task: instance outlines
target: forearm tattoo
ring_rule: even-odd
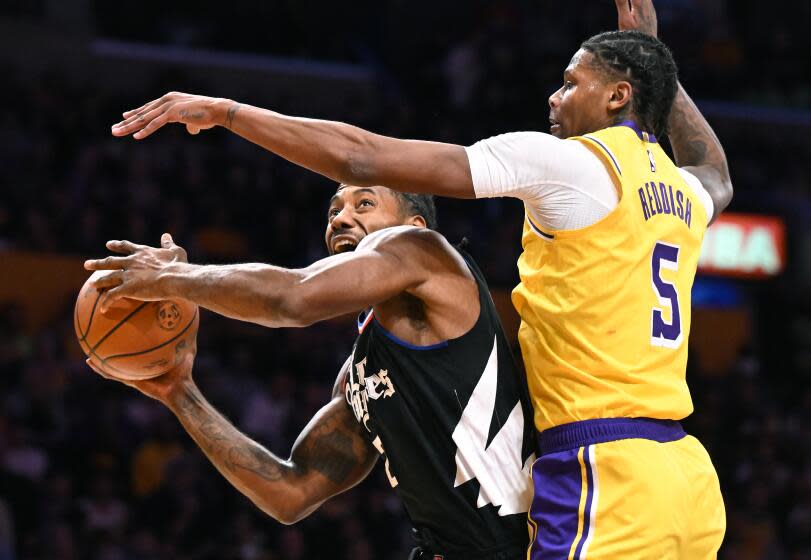
[[[343,404],[329,408],[319,420],[296,442],[290,461],[280,459],[240,432],[221,415],[194,390],[182,395],[177,406],[179,418],[189,433],[218,469],[225,474],[239,475],[240,471],[247,471],[269,482],[295,479],[317,471],[335,485],[344,485],[358,468],[362,468],[377,456],[357,432],[357,424]]]

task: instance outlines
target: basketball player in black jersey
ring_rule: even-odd
[[[382,187],[361,188],[341,186],[329,202],[326,242],[331,255],[300,271],[259,264],[200,266],[186,263],[185,252],[165,233],[161,249],[112,240],[106,247],[124,255],[86,262],[88,270],[113,270],[96,288],[107,290],[101,301],[102,312],[118,297],[151,300],[182,297],[225,316],[273,327],[302,327],[320,320],[360,311],[358,340],[336,381],[332,399],[304,428],[287,460],[280,459],[236,429],[206,401],[191,378],[192,358],[163,376],[147,381],[125,382],[168,406],[219,471],[262,510],[283,523],[294,523],[314,511],[327,499],[356,485],[366,477],[380,455],[388,478],[404,502],[419,545],[411,557],[453,560],[524,558],[528,544],[526,514],[533,491],[528,469],[534,459],[532,417],[523,379],[517,371],[487,286],[476,265],[434,230],[435,212],[430,196],[397,193]]]

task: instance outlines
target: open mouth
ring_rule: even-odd
[[[357,241],[353,238],[347,235],[340,235],[334,237],[331,241],[332,248],[334,253],[337,254],[352,251],[357,247]]]
[[[549,119],[550,129],[550,133],[554,133],[559,131],[561,127],[560,123],[554,119],[550,117]]]

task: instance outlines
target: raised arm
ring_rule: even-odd
[[[266,264],[194,265],[185,262],[185,252],[165,233],[161,249],[119,241],[109,242],[108,248],[128,255],[89,261],[84,265],[91,270],[114,270],[111,274],[96,282],[97,289],[108,289],[100,304],[103,312],[121,297],[145,300],[183,298],[222,315],[271,327],[302,326],[362,309],[387,300],[404,292],[417,292],[429,278],[449,268],[446,261],[452,253],[441,248],[448,243],[438,234],[430,230],[405,226],[380,230],[364,238],[355,251],[325,258],[304,269],[287,269]]]
[[[467,158],[463,146],[436,142],[397,139],[372,133],[354,126],[338,122],[293,117],[226,99],[171,92],[134,110],[125,112],[123,121],[111,127],[114,136],[132,135],[136,139],[143,139],[168,123],[184,123],[191,134],[216,126],[222,126],[250,141],[296,164],[340,182],[357,186],[383,185],[397,191],[434,194],[451,197],[474,198],[474,192]]]
[[[350,362],[344,365],[334,388],[332,400],[318,412],[299,435],[287,460],[281,459],[241,432],[205,399],[191,377],[192,361],[191,356],[177,368],[152,380],[123,382],[160,401],[175,414],[187,432],[221,474],[237,489],[268,515],[285,524],[295,523],[313,512],[327,499],[353,487],[366,477],[376,461],[378,454],[364,436],[343,395],[343,379]]]
[[[698,178],[713,200],[714,212],[711,221],[715,220],[728,205],[732,198],[733,190],[726,157],[720,142],[711,127],[687,94],[680,83],[668,121],[669,135],[677,165],[684,168]],[[618,12],[619,30],[635,29],[656,37],[658,32],[656,14],[652,0],[615,0]]]
[[[733,188],[724,151],[715,133],[680,84],[668,122],[670,140],[677,165],[684,168],[698,178],[713,200],[714,211],[711,222],[715,220],[731,201],[733,194]]]

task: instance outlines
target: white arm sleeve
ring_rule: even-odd
[[[714,209],[714,204],[711,197],[697,177],[688,171],[682,168],[677,168],[680,174],[697,196],[703,205],[706,211],[708,223],[712,220]]]
[[[561,140],[548,134],[537,132],[516,132],[490,138],[466,147],[476,198],[512,196],[523,200],[527,211],[540,226],[550,231],[578,229],[594,224],[615,208],[618,202],[618,194],[609,173],[597,156],[579,142],[572,140]]]

